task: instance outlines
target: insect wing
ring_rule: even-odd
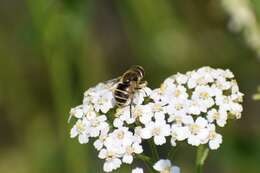
[[[121,78],[122,77],[118,77],[104,82],[102,82],[106,85],[107,85],[110,90],[114,90],[116,87]]]

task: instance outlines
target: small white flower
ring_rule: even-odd
[[[201,111],[204,112],[206,112],[208,108],[212,107],[214,104],[214,99],[211,97],[214,95],[214,91],[213,93],[211,87],[207,86],[197,86],[194,91],[192,95],[192,100],[196,100],[196,102],[197,102],[199,106]]]
[[[133,98],[133,102],[134,104],[139,105],[143,103],[145,97],[149,97],[152,91],[150,88],[146,87],[143,88],[136,91]]]
[[[141,137],[144,139],[151,139],[149,138],[154,137],[154,143],[157,145],[161,145],[165,143],[166,143],[166,137],[170,135],[170,125],[166,123],[166,122],[163,118],[165,117],[157,117],[156,116],[155,121],[152,121],[145,125],[141,132]]]
[[[127,127],[121,127],[117,129],[116,129],[112,132],[109,135],[106,139],[104,143],[106,147],[111,148],[115,147],[116,146],[126,146],[131,145],[134,139],[133,134]],[[120,149],[119,147],[118,149]]]
[[[158,161],[154,164],[153,168],[155,169],[155,170],[160,172],[161,173],[180,173],[180,168],[176,166],[173,166],[170,160],[166,160],[162,159]]]
[[[213,150],[214,150],[218,149],[220,145],[222,142],[222,136],[220,134],[216,133],[215,129],[215,125],[214,124],[210,124],[208,125],[209,131],[208,139],[209,141],[209,148]]]
[[[178,141],[182,141],[188,138],[191,134],[188,126],[181,126],[179,125],[173,124],[171,128],[171,142],[172,146],[176,146],[176,140]]]
[[[210,73],[206,73],[205,71],[205,73],[202,71],[199,73],[200,68],[198,71],[194,71],[190,73],[190,78],[188,80],[188,88],[191,89],[195,88],[197,86],[201,85],[205,85],[209,83],[214,81],[212,75],[211,77]]]
[[[133,144],[124,147],[125,150],[123,156],[123,161],[124,163],[131,164],[133,161],[133,155],[136,154],[140,154],[144,151],[143,150],[142,146],[138,143],[131,143]]]
[[[138,168],[138,167],[134,169],[133,168],[132,173],[144,173],[142,168]]]
[[[203,111],[205,111],[206,107],[201,104],[200,103],[198,100],[191,100],[190,102],[189,100],[189,105],[188,109],[189,113],[194,115],[198,115]],[[203,109],[205,110],[202,110]]]
[[[98,157],[102,159],[105,159],[105,162],[103,166],[103,170],[106,172],[112,172],[114,170],[118,169],[121,165],[122,164],[121,160],[120,160],[115,152],[106,150],[107,149],[102,149],[99,153]]]
[[[201,117],[198,117],[195,122],[191,123],[189,126],[190,135],[189,135],[188,139],[188,143],[194,146],[197,146],[204,142],[208,136],[209,132],[207,128],[208,122],[207,120]]]
[[[83,120],[79,119],[76,123],[72,128],[70,132],[71,138],[73,138],[77,136],[78,136],[79,143],[84,144],[84,143],[88,143],[89,139],[89,135],[90,136],[87,131],[87,129],[88,129],[90,125],[88,121],[87,122],[86,118],[83,118]]]
[[[88,120],[92,120],[92,119],[96,118],[97,114],[94,110],[94,108],[92,104],[83,104],[82,106],[82,110],[85,116]]]
[[[209,110],[207,116],[209,122],[211,123],[215,121],[216,121],[217,125],[221,127],[224,127],[227,121],[227,112],[225,110],[221,110],[221,108],[218,112],[214,107],[213,109]]]
[[[75,117],[78,118],[78,119],[83,117],[84,113],[82,109],[82,105],[81,105],[79,106],[78,106],[74,108],[71,109],[70,114],[70,115]]]
[[[135,120],[138,119],[139,119],[139,120],[142,124],[146,124],[146,123],[150,122],[153,116],[151,108],[149,104],[147,105],[139,105],[135,106],[132,110],[132,115]]]
[[[97,85],[96,87],[92,88],[85,92],[85,97],[83,103],[88,104],[89,104],[90,101],[92,103],[95,110],[97,112],[101,111],[102,113],[106,113],[112,108],[115,106],[115,100],[113,94],[113,93],[106,85],[101,83],[102,84]]]
[[[180,85],[177,85],[173,84],[169,86],[168,86],[165,93],[165,99],[166,97],[168,101],[171,102],[172,100],[181,99],[187,99],[188,97],[188,93],[185,91],[187,90],[184,86]]]
[[[94,144],[94,146],[98,151],[101,150],[104,145],[104,141],[105,141],[108,135],[109,130],[109,126],[108,128],[105,128],[101,130],[99,137],[94,143],[93,146]]]
[[[180,73],[176,73],[178,74],[174,75],[174,79],[175,78],[177,83],[183,85],[184,83],[185,85],[188,79],[187,75],[182,74]]]
[[[110,110],[109,109],[113,107],[113,105],[111,101],[113,97],[112,93],[107,93],[103,94],[93,95],[93,102],[95,111],[99,112],[100,111],[104,113],[106,113]]]
[[[96,118],[89,121],[90,125],[89,129],[88,130],[89,133],[91,137],[98,137],[100,133],[100,131],[109,127],[108,123],[106,122],[107,118],[105,115],[103,115],[96,117]]]

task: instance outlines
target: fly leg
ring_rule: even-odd
[[[140,85],[135,89],[139,89],[143,90],[146,96],[147,98],[148,96],[148,95],[144,88],[148,85],[148,82],[146,81],[142,81],[138,84]]]
[[[131,97],[130,103],[129,107],[130,105],[130,116],[132,119],[132,109],[133,101],[133,97]]]

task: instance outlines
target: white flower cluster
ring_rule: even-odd
[[[71,128],[71,138],[78,137],[80,143],[87,143],[91,137],[95,139],[94,146],[99,152],[98,157],[105,160],[103,168],[105,172],[110,172],[120,167],[122,163],[132,164],[135,155],[143,153],[143,148],[141,144],[145,140],[150,139],[154,141],[155,145],[164,145],[170,137],[172,146],[176,146],[176,142],[187,140],[188,144],[195,146],[208,143],[210,149],[217,149],[222,142],[222,138],[221,134],[217,133],[217,127],[224,127],[230,118],[240,118],[242,110],[241,102],[243,94],[239,92],[239,89],[232,73],[228,70],[215,69],[208,67],[204,67],[194,71],[188,72],[184,75],[179,73],[168,78],[162,83],[161,87],[153,90],[147,87],[139,90],[134,94],[132,106],[117,107],[115,101],[111,87],[111,83],[106,84],[102,83],[86,91],[84,95],[83,104],[71,110],[71,116],[77,118],[76,124]],[[154,165],[155,170],[161,172],[172,172],[171,162],[163,160]],[[141,172],[142,170],[136,168],[135,172]]]
[[[251,5],[249,0],[221,0],[222,4],[223,7],[230,16],[229,28],[233,31],[238,32],[242,32],[245,39],[247,43],[252,49],[256,51],[259,58],[260,58],[260,29],[258,24],[257,23],[257,18]]]
[[[195,146],[209,143],[209,149],[217,149],[222,142],[222,136],[216,132],[216,126],[224,127],[228,119],[233,117],[237,119],[241,117],[242,107],[241,103],[243,94],[239,92],[238,85],[234,79],[234,75],[229,70],[213,69],[209,67],[204,67],[194,71],[188,72],[185,74],[179,74],[171,76],[164,81],[160,88],[154,90],[151,96],[154,100],[154,104],[158,104],[163,105],[161,109],[165,116],[166,125],[163,126],[168,132],[165,136],[169,135],[169,124],[170,126],[171,145],[175,146],[177,141],[182,141],[187,139],[188,144]]]

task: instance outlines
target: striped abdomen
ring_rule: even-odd
[[[129,84],[122,83],[118,83],[118,84],[114,92],[114,96],[118,106],[122,106],[126,104],[129,98],[129,95],[128,90]]]

